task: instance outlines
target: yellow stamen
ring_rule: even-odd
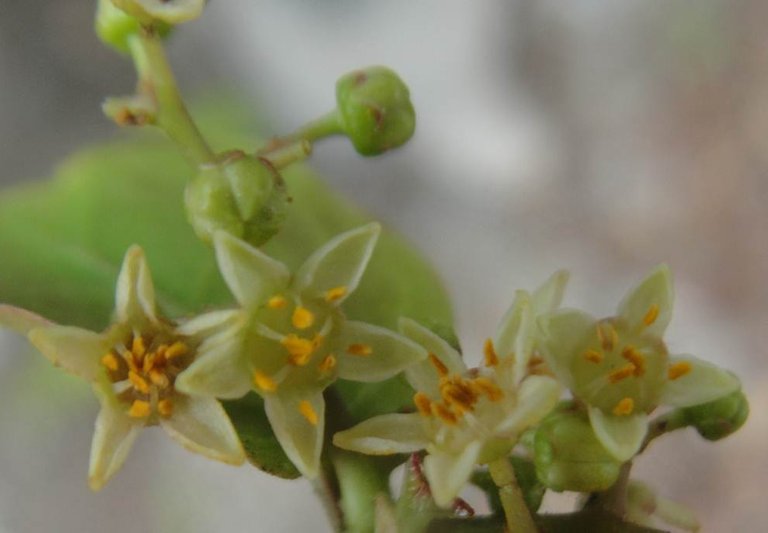
[[[135,418],[145,418],[151,414],[151,407],[149,403],[145,401],[139,400],[135,400],[132,404],[128,412],[128,416]]]
[[[435,367],[439,376],[443,377],[448,375],[449,371],[446,365],[433,353],[429,353],[428,355],[430,363]]]
[[[477,393],[473,389],[468,382],[462,379],[458,376],[454,376],[454,378],[441,384],[440,390],[442,398],[447,405],[454,408],[460,412],[464,412],[473,410],[473,406],[477,401]]]
[[[169,379],[166,374],[156,369],[154,369],[149,372],[149,376],[152,383],[161,388],[166,388],[170,385]]]
[[[273,392],[277,389],[278,385],[271,377],[264,373],[256,369],[253,374],[253,381],[255,385],[265,392]]]
[[[337,361],[334,355],[331,354],[326,356],[323,360],[318,366],[318,370],[322,373],[328,373],[336,367]]]
[[[306,400],[302,400],[298,406],[298,410],[311,425],[317,426],[318,422],[318,416],[316,412],[310,402]]]
[[[499,361],[498,355],[495,350],[492,339],[489,338],[485,341],[484,346],[484,358],[485,366],[490,367],[494,367],[498,365]]]
[[[327,290],[325,293],[324,298],[328,303],[332,303],[337,301],[347,295],[348,289],[346,286],[340,286]]]
[[[285,347],[289,354],[289,362],[297,366],[303,366],[308,363],[315,349],[314,343],[310,340],[299,337],[291,333],[282,339],[281,344]]]
[[[668,376],[670,380],[675,380],[686,375],[692,370],[692,366],[689,362],[685,361],[681,361],[673,364],[669,366],[668,372]]]
[[[614,415],[619,416],[625,416],[629,415],[633,412],[634,408],[634,403],[633,398],[625,397],[616,404],[612,411]]]
[[[611,372],[608,376],[608,380],[612,383],[617,383],[635,374],[636,368],[634,364],[630,362],[623,366]]]
[[[421,392],[418,392],[414,395],[413,400],[415,405],[422,416],[432,416],[432,403],[430,399],[426,394]]]
[[[660,310],[658,304],[652,304],[643,318],[643,323],[645,326],[649,326],[653,324],[657,320]]]
[[[604,322],[597,325],[597,335],[604,351],[611,352],[618,343],[618,333],[611,323]]]
[[[366,344],[359,343],[350,344],[347,348],[347,352],[352,355],[361,356],[368,356],[372,354],[373,350],[371,346]]]
[[[132,343],[131,352],[141,360],[146,352],[146,348],[145,343],[143,337],[139,336],[138,337],[134,337]]]
[[[145,356],[142,367],[142,372],[146,374],[150,372],[155,366],[156,354],[151,352]]]
[[[503,398],[504,395],[502,390],[491,380],[485,377],[478,377],[471,382],[477,391],[486,395],[490,401],[494,402],[499,401]]]
[[[165,352],[165,358],[169,360],[178,357],[182,356],[188,353],[188,348],[186,344],[180,341],[175,341]]]
[[[118,370],[119,366],[119,362],[117,358],[114,354],[110,352],[102,357],[101,360],[102,365],[109,370],[114,372]]]
[[[431,410],[432,414],[436,416],[445,422],[450,425],[454,425],[458,423],[458,418],[456,414],[450,409],[442,403],[433,402],[431,405]]]
[[[148,394],[150,390],[149,384],[147,382],[144,378],[134,371],[129,371],[128,377],[134,388],[143,394]]]
[[[646,359],[635,347],[631,346],[627,346],[622,352],[622,357],[631,362],[635,366],[635,370],[634,374],[638,377],[642,376],[646,370]]]
[[[174,409],[174,405],[171,399],[163,399],[158,402],[158,412],[163,416],[168,417],[172,415]]]
[[[287,305],[287,301],[285,297],[281,295],[274,295],[268,300],[267,305],[270,309],[279,309],[283,308]]]
[[[305,308],[301,306],[297,306],[294,311],[292,315],[292,323],[295,328],[300,329],[305,329],[310,327],[314,324],[315,316],[312,312]]]
[[[602,352],[594,349],[588,349],[583,355],[584,359],[592,363],[599,364],[604,360],[604,356]]]

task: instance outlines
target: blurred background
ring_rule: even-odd
[[[762,410],[768,401],[768,62],[767,3],[761,0],[715,0],[650,2],[646,0],[562,2],[554,0],[420,0],[359,1],[347,0],[231,0],[210,2],[204,18],[177,31],[168,48],[185,93],[235,87],[275,133],[285,133],[333,107],[333,85],[338,75],[362,65],[383,64],[393,67],[410,85],[419,120],[416,137],[404,148],[379,159],[363,160],[341,139],[319,144],[311,163],[335,187],[412,240],[437,265],[454,298],[459,333],[470,356],[477,353],[519,287],[532,288],[557,268],[569,268],[573,277],[565,303],[608,315],[626,290],[656,264],[668,261],[676,275],[677,307],[668,338],[672,352],[688,351],[738,372],[752,404],[752,416],[741,432],[713,446],[689,430],[660,440],[638,462],[635,475],[657,487],[662,494],[694,507],[707,531],[765,532],[768,519],[763,486],[768,467],[768,418]],[[321,509],[307,483],[279,481],[246,466],[235,470],[183,452],[159,431],[144,432],[122,472],[98,495],[86,488],[88,453],[97,404],[86,385],[57,373],[10,334],[0,333],[0,533],[108,531],[114,532],[327,531]],[[47,0],[0,0],[0,178],[2,185],[48,176],[59,161],[81,145],[114,137],[115,129],[100,113],[99,104],[106,95],[129,93],[135,80],[130,64],[100,45],[91,31],[94,3]],[[547,509],[562,509],[568,499],[548,499]]]

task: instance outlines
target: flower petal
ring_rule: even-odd
[[[338,365],[338,376],[343,379],[365,382],[375,382],[384,380],[394,376],[410,366],[426,358],[427,352],[420,346],[407,338],[387,329],[360,322],[346,321],[341,328],[337,341],[339,348],[337,355]],[[352,347],[365,347],[365,353],[360,353]]]
[[[155,296],[154,288],[149,268],[143,251],[139,246],[135,245],[129,248],[125,255],[119,275],[116,287],[116,307],[115,307],[117,322],[129,324],[140,324],[146,321],[157,322]]]
[[[171,437],[188,450],[205,456],[212,459],[235,465],[242,464],[245,460],[245,454],[236,432],[231,422],[223,408],[218,401],[210,397],[180,396],[174,399],[173,412],[169,418],[160,418],[160,424]]]
[[[648,427],[648,416],[642,413],[625,416],[616,416],[604,413],[601,409],[589,406],[588,411],[591,424],[597,438],[609,453],[618,461],[628,461],[638,452],[647,433]]]
[[[32,329],[52,325],[50,321],[38,315],[27,310],[8,305],[0,304],[0,326],[6,327],[23,335],[27,335]]]
[[[90,456],[89,477],[89,485],[92,490],[99,491],[115,473],[122,467],[137,436],[143,426],[143,422],[139,422],[129,417],[113,396],[106,391],[100,391],[98,387],[94,387],[102,405],[96,421]]]
[[[439,450],[426,456],[424,462],[424,471],[430,486],[434,500],[440,507],[446,507],[452,503],[469,480],[483,443],[479,441],[472,441],[458,454],[449,454]]]
[[[100,362],[101,358],[111,349],[111,343],[107,336],[76,327],[54,325],[46,327],[32,329],[28,335],[30,342],[47,358],[54,364],[73,374],[92,382],[104,373]]]
[[[337,236],[313,253],[297,271],[295,284],[296,290],[310,298],[325,297],[330,291],[337,290],[341,291],[331,300],[335,304],[339,304],[356,289],[372,254],[381,229],[379,223],[370,223]]]
[[[318,474],[325,422],[325,404],[321,391],[314,392],[308,391],[303,394],[299,392],[292,394],[272,394],[264,397],[265,410],[273,430],[285,453],[303,475],[313,480]]]
[[[542,335],[542,340],[540,347],[547,364],[561,382],[568,387],[572,389],[572,383],[570,366],[577,352],[594,332],[595,319],[588,314],[577,310],[566,309],[545,315],[538,320]]]
[[[240,305],[246,308],[251,308],[263,303],[271,296],[284,290],[289,282],[290,274],[286,266],[243,241],[224,231],[217,231],[214,237],[214,243],[218,265],[223,278]]]
[[[427,328],[408,318],[401,318],[399,322],[399,329],[402,334],[422,347],[429,353],[433,354],[448,368],[449,372],[462,374],[466,370],[466,366],[462,359],[461,355],[439,336]],[[405,371],[405,377],[415,390],[424,392],[430,395],[437,395],[438,389],[439,377],[431,361],[426,360],[409,366]]]
[[[642,328],[654,335],[662,337],[671,319],[674,297],[673,281],[671,271],[667,265],[660,265],[655,269],[641,282],[625,296],[618,308],[619,316],[625,320],[630,328]]]
[[[533,312],[535,316],[554,311],[560,306],[569,277],[568,271],[564,270],[558,270],[543,284],[532,293],[531,297],[531,301]]]
[[[389,455],[399,453],[411,453],[425,448],[430,441],[424,430],[424,419],[419,413],[403,414],[394,413],[373,417],[349,429],[336,433],[333,438],[334,445],[341,448],[370,455]]]
[[[219,310],[203,314],[183,322],[177,329],[178,333],[185,336],[194,336],[207,334],[212,331],[234,321],[242,315],[241,310]]]
[[[494,339],[494,348],[498,356],[502,359],[514,358],[510,382],[514,384],[522,377],[529,361],[533,345],[533,313],[530,296],[526,291],[518,290],[513,304],[506,312],[500,324]]]
[[[712,401],[737,391],[741,386],[740,380],[733,374],[713,364],[686,354],[670,358],[670,364],[673,369],[675,364],[687,364],[689,369],[686,373],[675,379],[668,380],[662,392],[660,404],[678,407],[688,407]]]
[[[191,365],[178,375],[174,386],[184,394],[213,396],[224,399],[233,399],[242,397],[254,387],[251,380],[251,368],[249,359],[243,352],[243,346],[238,334],[230,329],[207,339],[199,349],[199,354],[196,359]]]
[[[549,377],[533,375],[523,380],[518,391],[517,404],[514,410],[496,428],[496,434],[505,434],[513,438],[529,427],[537,423],[555,407],[563,390],[557,381]]]

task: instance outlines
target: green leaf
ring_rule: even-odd
[[[281,448],[274,434],[264,411],[263,401],[256,393],[252,392],[239,400],[222,402],[238,433],[249,460],[253,465],[270,474],[287,479],[294,479],[302,476]]]

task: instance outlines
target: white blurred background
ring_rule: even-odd
[[[470,355],[492,331],[518,287],[532,288],[557,268],[570,268],[573,280],[565,303],[608,315],[627,288],[658,263],[668,261],[676,275],[677,307],[669,337],[671,350],[691,352],[737,371],[743,379],[754,412],[742,432],[713,446],[687,430],[658,441],[639,462],[635,475],[697,510],[705,531],[762,532],[768,525],[763,487],[768,470],[768,418],[762,410],[768,400],[768,34],[764,31],[768,5],[761,0],[646,1],[463,0],[215,0],[201,20],[179,30],[168,47],[186,93],[235,86],[277,133],[285,133],[332,107],[334,79],[348,70],[371,64],[391,65],[409,83],[418,114],[417,136],[405,148],[378,159],[361,159],[343,139],[319,144],[312,162],[329,182],[415,242],[438,267],[453,295],[461,339]],[[223,467],[182,451],[157,431],[145,431],[123,470],[101,494],[90,494],[85,482],[95,403],[86,385],[57,373],[10,334],[2,334],[0,348],[0,533],[110,531],[262,532],[327,531],[321,509],[304,482],[282,482],[252,469]],[[0,0],[0,181],[46,177],[57,162],[80,145],[114,136],[114,127],[100,115],[102,97],[129,92],[134,83],[131,65],[98,44],[91,31],[93,3],[44,0]]]

